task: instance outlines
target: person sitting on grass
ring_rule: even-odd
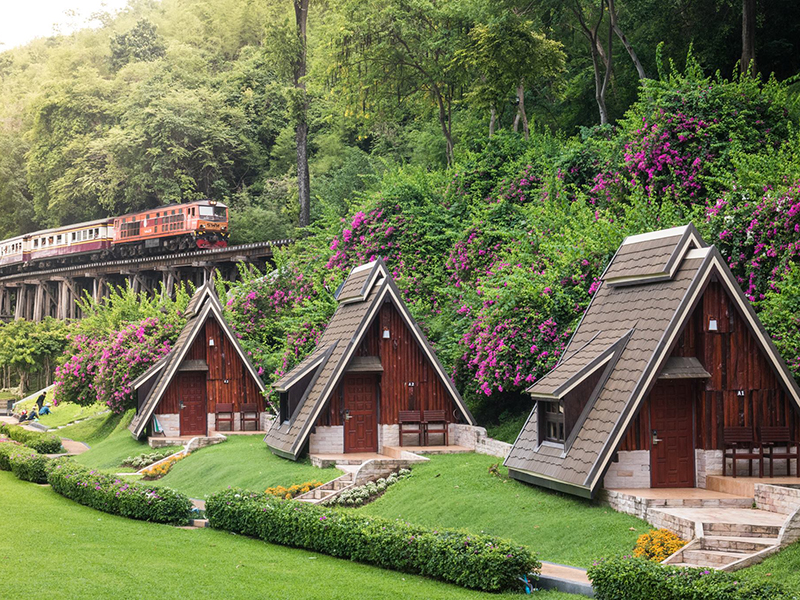
[[[28,421],[33,421],[37,419],[38,415],[35,406],[28,415]]]
[[[41,408],[39,411],[39,416],[47,415],[51,414],[51,412],[46,402]]]
[[[23,409],[20,415],[19,414],[18,422],[23,422],[27,420],[27,410]]]

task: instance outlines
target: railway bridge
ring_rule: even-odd
[[[0,318],[4,320],[23,319],[39,321],[48,316],[60,319],[81,318],[80,310],[76,302],[87,294],[97,301],[107,296],[113,287],[129,285],[134,291],[155,294],[159,292],[173,294],[176,285],[185,282],[201,285],[219,272],[222,278],[233,281],[238,276],[240,263],[249,264],[264,270],[272,260],[274,249],[290,244],[292,240],[278,240],[225,247],[106,261],[12,274],[0,277]]]

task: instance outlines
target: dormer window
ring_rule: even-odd
[[[280,423],[288,422],[290,417],[289,396],[288,392],[280,392],[279,395]]]
[[[542,418],[542,440],[562,444],[565,442],[565,423],[563,402],[540,402]]]

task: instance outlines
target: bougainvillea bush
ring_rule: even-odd
[[[529,549],[486,535],[476,535],[456,530],[434,530],[400,521],[364,516],[340,509],[326,508],[290,500],[279,499],[269,494],[230,489],[210,496],[206,504],[206,514],[212,527],[255,537],[271,543],[300,548],[374,565],[379,567],[426,576],[474,589],[494,592],[522,588],[518,577],[539,571],[541,564]]]
[[[187,523],[192,506],[191,501],[184,495],[172,490],[123,480],[113,475],[101,473],[68,460],[58,459],[48,463],[46,467],[48,482],[54,491],[74,501],[101,511],[129,518],[154,522],[183,525]]]
[[[117,290],[102,304],[86,305],[82,307],[87,316],[69,336],[65,362],[57,368],[53,398],[55,404],[66,401],[85,406],[101,402],[106,404],[115,412],[120,413],[135,406],[131,383],[148,368],[168,353],[186,321],[185,313],[190,291],[184,288],[177,289],[174,300],[163,294],[149,300],[144,294],[136,294],[127,288]]]
[[[673,70],[643,84],[638,101],[615,127],[607,126],[586,130],[569,140],[534,131],[528,143],[505,131],[485,140],[472,140],[451,169],[441,172],[407,167],[388,170],[374,190],[344,220],[320,220],[303,240],[279,252],[274,273],[248,273],[226,289],[228,318],[266,379],[275,379],[298,363],[317,343],[336,305],[332,295],[353,266],[382,256],[411,310],[478,419],[486,423],[531,408],[523,391],[554,367],[598,285],[604,269],[625,236],[694,222],[708,242],[717,243],[746,293],[764,313],[764,320],[797,375],[800,362],[798,323],[781,293],[796,287],[792,273],[800,243],[800,123],[796,103],[783,84],[738,77],[733,81],[704,77],[691,58],[684,73]]]

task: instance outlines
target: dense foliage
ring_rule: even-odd
[[[187,523],[192,506],[191,501],[184,495],[167,488],[161,488],[122,480],[114,476],[98,472],[68,460],[57,459],[47,464],[47,480],[54,491],[74,501],[101,511],[129,518],[154,522],[183,525]]]
[[[9,388],[13,385],[19,386],[21,395],[34,385],[42,388],[50,383],[56,364],[60,360],[67,342],[68,326],[65,322],[48,317],[40,322],[17,320],[0,323],[0,373],[2,380],[2,387]]]
[[[26,446],[37,452],[44,454],[54,454],[62,451],[62,446],[60,438],[51,433],[41,432],[29,430],[19,426],[0,423],[0,434],[8,438]]]
[[[519,576],[537,571],[541,565],[528,549],[485,535],[477,535],[451,530],[433,530],[403,522],[365,516],[355,513],[276,498],[268,494],[231,489],[210,496],[206,504],[206,514],[212,527],[250,536],[272,543],[301,548],[394,570],[427,576],[470,588],[488,591],[499,591],[520,588]]]
[[[9,456],[9,461],[11,470],[16,477],[21,480],[41,484],[47,483],[47,476],[45,470],[46,465],[51,459],[32,450],[28,450],[21,452],[15,452]]]
[[[115,289],[101,304],[85,299],[80,306],[86,316],[71,329],[66,350],[66,361],[57,368],[53,397],[55,404],[65,401],[88,407],[99,402],[107,404],[114,412],[121,413],[135,406],[131,383],[168,352],[186,322],[185,311],[189,300],[190,290],[184,287],[176,287],[174,299],[163,293],[153,298],[133,292],[130,287]]]
[[[759,582],[742,573],[730,573],[709,569],[687,569],[665,566],[640,558],[621,558],[598,562],[587,570],[598,600],[649,600],[656,598],[675,600],[786,600],[796,597],[782,588],[779,584]]]
[[[278,269],[269,277],[248,273],[229,289],[228,315],[247,350],[267,375],[279,376],[298,362],[318,341],[335,306],[333,293],[351,267],[382,255],[406,299],[479,419],[485,422],[528,407],[521,391],[554,365],[597,286],[603,269],[625,235],[694,222],[708,241],[717,244],[746,293],[764,315],[764,320],[796,374],[800,374],[800,341],[796,305],[789,293],[798,287],[797,274],[800,164],[797,104],[785,86],[773,81],[763,84],[746,77],[730,80],[706,77],[692,61],[684,72],[669,68],[662,79],[645,82],[639,98],[616,127],[597,127],[571,139],[535,131],[528,142],[510,132],[476,140],[449,171],[431,171],[409,167],[385,172],[378,189],[345,219],[333,218],[319,223],[315,232],[278,256]]]
[[[0,470],[7,471],[11,471],[11,457],[19,453],[28,451],[19,444],[14,442],[8,441],[0,440]]]

